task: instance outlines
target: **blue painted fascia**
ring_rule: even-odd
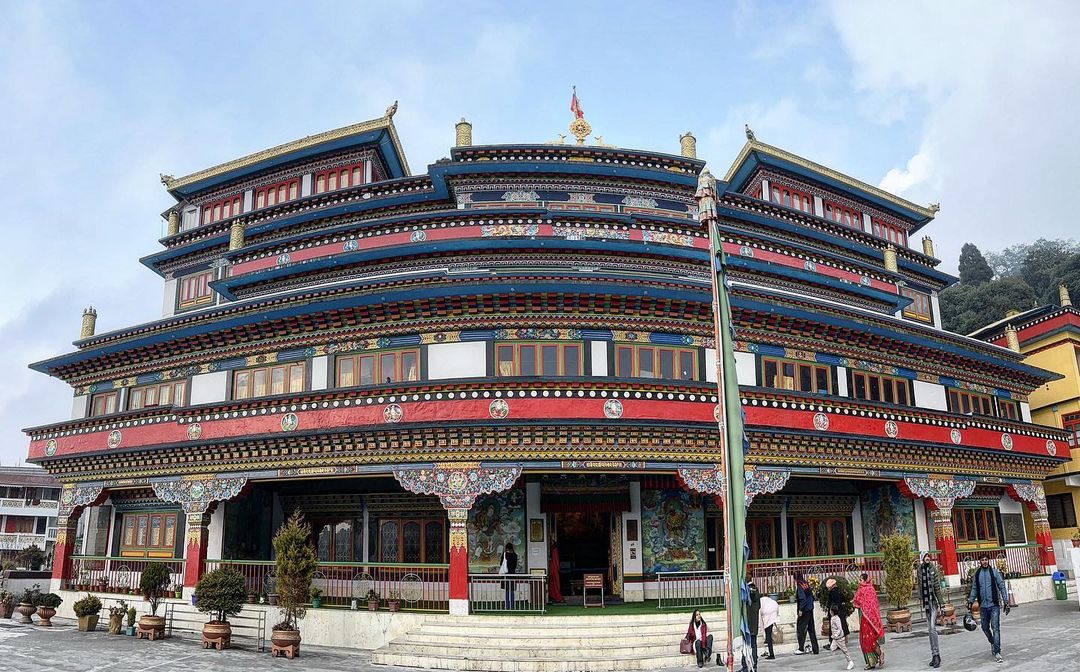
[[[725,258],[727,266],[747,269],[777,275],[812,285],[818,285],[861,296],[867,299],[888,304],[893,307],[894,312],[910,304],[913,300],[878,289],[804,270],[792,268],[734,254],[726,254]]]

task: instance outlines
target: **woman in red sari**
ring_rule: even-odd
[[[869,580],[867,574],[863,573],[858,587],[854,595],[853,602],[854,606],[860,610],[860,628],[859,637],[861,650],[866,664],[864,669],[883,668],[885,663],[883,648],[884,640],[884,633],[880,613],[880,607],[874,586]]]

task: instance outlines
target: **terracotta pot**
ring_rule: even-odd
[[[55,615],[56,611],[54,608],[41,606],[37,608],[38,622],[38,626],[49,627],[53,626],[50,619]]]
[[[119,635],[123,628],[124,614],[117,614],[109,616],[108,634],[113,635]]]
[[[388,610],[391,612],[398,612],[400,609],[400,602],[397,600],[389,600],[388,603]]]
[[[905,624],[910,623],[911,617],[910,609],[905,608],[898,610],[888,610],[886,614],[888,623],[892,625],[899,624]]]
[[[379,600],[367,600],[367,606],[369,611],[377,611],[379,606]]]
[[[955,609],[954,605],[950,603],[946,603],[942,608],[942,615],[946,617],[951,617],[955,615]]]
[[[93,615],[82,616],[78,617],[78,628],[80,632],[92,632],[96,631],[99,620],[99,614],[91,614]]]
[[[219,650],[230,647],[231,641],[231,625],[226,621],[211,621],[203,625],[202,632],[202,643],[204,650],[213,646]]]
[[[1070,541],[1072,541],[1072,546],[1075,548],[1080,548],[1080,539],[1074,538]]]
[[[256,604],[257,602],[257,598],[255,594],[249,594],[247,597],[247,603],[250,604]]]
[[[290,659],[299,654],[301,638],[300,631],[296,630],[273,630],[271,640],[272,645],[271,652],[273,656],[283,654]]]
[[[35,613],[36,609],[33,605],[26,603],[19,603],[18,607],[14,611],[20,615],[20,619],[18,622],[22,624],[31,624],[32,622],[31,615]]]
[[[9,603],[7,604],[0,605],[0,618],[11,618],[13,614],[15,607],[15,603]]]
[[[277,594],[269,594],[268,597],[268,604],[272,605],[276,605],[278,601],[278,597]]]
[[[151,640],[160,639],[164,637],[165,631],[165,621],[164,617],[144,615],[139,618],[136,633],[137,638],[145,637]]]

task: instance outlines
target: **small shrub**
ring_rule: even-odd
[[[246,595],[245,581],[243,575],[230,568],[220,568],[204,574],[199,580],[195,589],[195,607],[201,612],[211,614],[212,620],[224,622],[241,611]]]
[[[140,581],[140,589],[142,594],[149,601],[151,615],[156,616],[156,612],[161,601],[165,597],[165,592],[170,583],[170,575],[168,567],[164,564],[159,562],[149,562],[143,570]]]
[[[840,576],[831,576],[821,583],[816,592],[816,596],[820,606],[824,609],[826,614],[828,614],[829,602],[829,590],[826,585],[830,579],[835,580],[838,588],[842,597],[845,616],[853,613],[854,607],[852,601],[854,597],[854,590],[847,578]]]
[[[278,596],[278,605],[285,617],[282,622],[274,626],[274,630],[296,630],[298,621],[305,616],[306,610],[304,605],[308,602],[312,577],[317,568],[318,561],[314,550],[309,543],[311,528],[304,520],[301,511],[297,510],[275,534],[273,540],[273,546],[276,558],[275,572],[277,579],[276,591]]]
[[[36,606],[55,609],[63,602],[62,598],[56,593],[49,593],[39,596]]]
[[[73,608],[76,616],[81,617],[99,614],[103,606],[99,598],[91,594],[87,594],[85,597],[75,602]]]
[[[897,610],[904,609],[911,597],[914,586],[913,569],[914,556],[912,548],[913,542],[911,536],[899,534],[881,536],[880,547],[884,557],[885,584],[885,597]]]

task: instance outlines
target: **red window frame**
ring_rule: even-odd
[[[698,380],[698,353],[696,349],[671,347],[659,345],[620,345],[615,346],[615,365],[616,377],[647,378],[665,380]],[[672,364],[672,375],[668,376],[663,373],[663,358],[670,352]],[[630,353],[630,371],[626,371],[622,361],[624,353]],[[647,359],[651,373],[643,373],[642,365]],[[684,375],[683,363],[690,363],[689,375]],[[684,361],[684,356],[689,356],[689,362]]]
[[[772,192],[770,199],[773,203],[805,212],[811,214],[814,212],[813,197],[807,192],[790,188],[782,185],[769,185]]]
[[[907,233],[901,228],[895,225],[883,222],[877,219],[872,219],[872,228],[875,236],[888,240],[898,246],[907,246]]]
[[[318,194],[361,185],[367,183],[367,160],[327,169],[313,174],[313,193]],[[333,186],[330,186],[332,180]]]
[[[997,398],[998,412],[998,416],[1007,419],[1017,421],[1021,420],[1019,405],[1015,400]]]
[[[202,213],[201,224],[208,224],[230,218],[240,214],[242,209],[242,197],[238,195],[228,197],[202,205]]]
[[[584,344],[579,342],[571,342],[567,343],[547,341],[535,342],[498,342],[495,347],[495,372],[498,377],[533,376],[577,377],[583,376]],[[544,369],[544,352],[555,352],[555,371]],[[524,352],[532,356],[532,373],[526,372],[522,365],[526,359]]]
[[[997,524],[996,509],[988,508],[955,507],[953,513],[954,534],[958,542],[976,543],[987,544],[992,542],[996,545],[1000,537],[1000,531]]]
[[[254,194],[256,210],[281,204],[298,198],[300,194],[300,178],[292,178],[280,182],[264,185],[255,189]]]
[[[349,355],[339,355],[335,360],[335,383],[337,387],[347,387],[385,384],[385,379],[389,377],[391,382],[412,381],[420,381],[420,373],[419,369],[420,355],[419,349],[410,349],[374,351]],[[371,382],[362,382],[360,373],[365,363],[371,365],[372,377]],[[347,363],[351,369],[346,376],[342,374]],[[393,358],[388,367],[387,357]]]
[[[863,230],[863,222],[862,213],[855,210],[831,201],[825,201],[823,214],[825,218],[845,226],[856,229]]]
[[[901,296],[912,299],[912,303],[905,307],[902,311],[902,316],[929,323],[933,323],[933,318],[931,302],[931,298],[929,294],[905,287],[901,287]]]
[[[233,376],[232,399],[237,400],[303,392],[307,386],[306,377],[306,362],[301,361],[278,364],[235,371]],[[274,375],[281,372],[281,379],[282,391],[274,393]],[[261,384],[263,391],[259,393],[256,388],[256,383]]]
[[[214,272],[212,268],[198,273],[180,277],[178,293],[178,307],[182,309],[213,303],[213,291],[209,284],[214,278]]]
[[[908,406],[915,405],[908,380],[904,378],[882,375],[870,372],[860,371],[851,371],[850,397],[862,400]]]

